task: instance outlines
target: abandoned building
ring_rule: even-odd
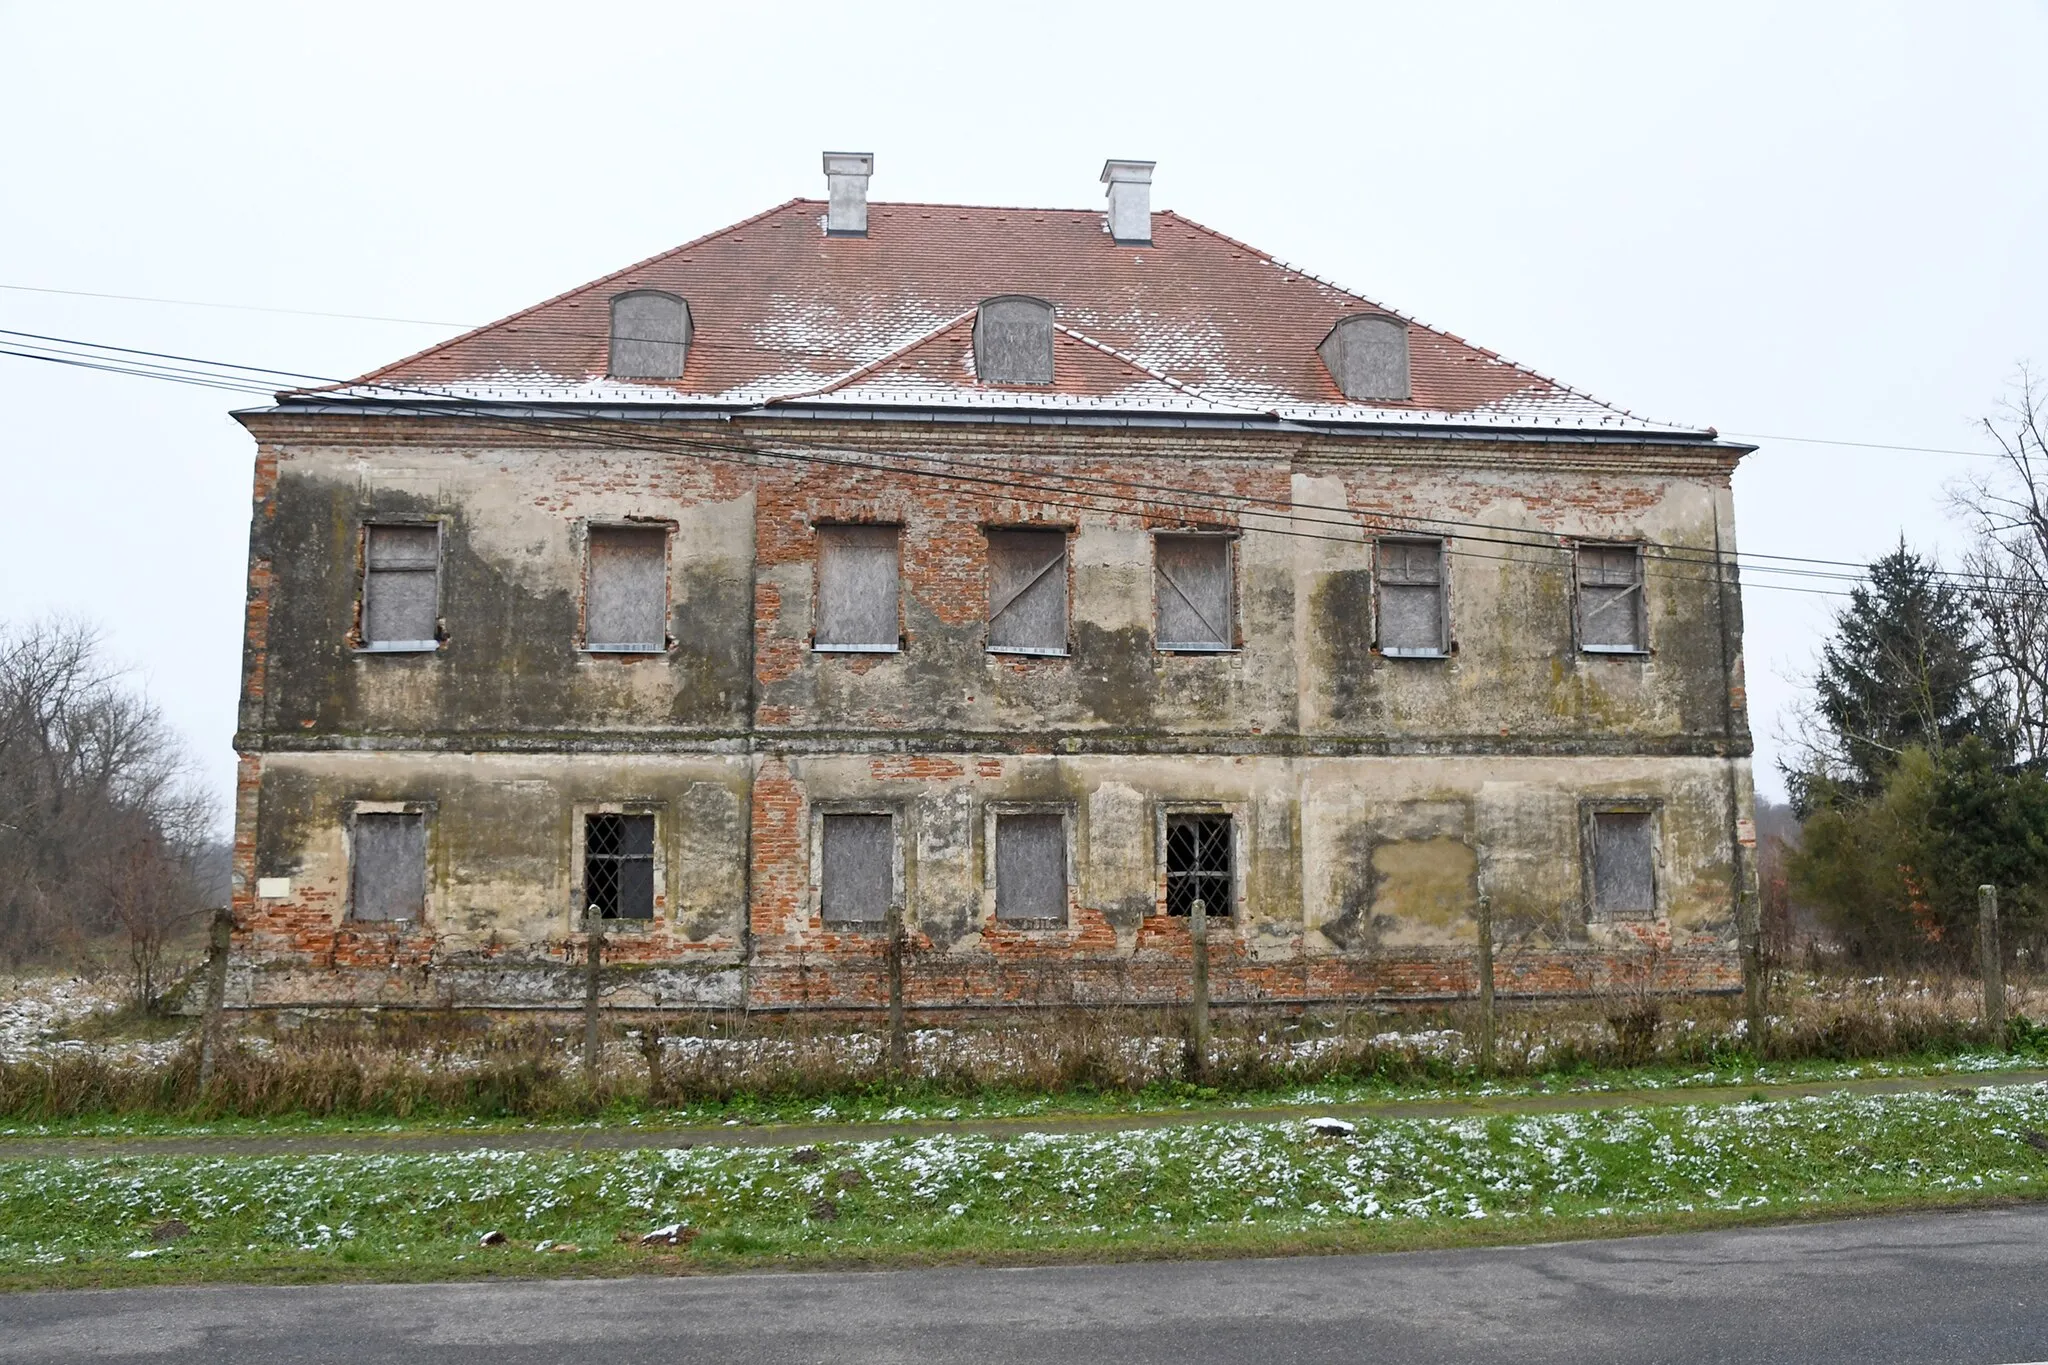
[[[289,392],[239,418],[257,440],[240,731],[233,1004],[573,1006],[590,938],[599,937],[609,1000],[630,1007],[860,1008],[883,1000],[885,947],[900,924],[912,1006],[1173,1000],[1188,991],[1192,904],[1209,923],[1218,1001],[1433,999],[1473,991],[1480,906],[1489,907],[1503,993],[1603,990],[1630,969],[1669,989],[1734,988],[1752,884],[1749,762],[1730,477],[1746,446],[1615,408],[1151,203],[1152,163],[1109,161],[1105,210],[870,203],[871,155],[826,154],[827,197],[793,200],[341,386]]]

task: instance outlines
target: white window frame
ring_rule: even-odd
[[[1450,656],[1452,639],[1448,540],[1444,537],[1388,535],[1374,538],[1372,552],[1374,624],[1375,645],[1383,656],[1393,658],[1442,659]],[[1434,545],[1437,551],[1438,575],[1436,584],[1439,613],[1439,644],[1433,648],[1385,645],[1379,641],[1381,625],[1384,619],[1381,547],[1387,545]]]
[[[810,648],[815,653],[876,654],[902,653],[905,526],[899,522],[821,521],[813,524],[812,621]],[[824,537],[816,533],[838,529],[893,530],[896,540],[896,573],[895,594],[897,635],[891,642],[855,643],[822,642],[817,638],[823,610]]]
[[[1572,541],[1573,630],[1579,652],[1596,655],[1629,657],[1650,655],[1644,545],[1640,542],[1585,539]],[[1625,551],[1632,554],[1635,580],[1632,588],[1636,644],[1628,646],[1588,643],[1585,638],[1586,602],[1581,567],[1581,552],[1588,551]]]
[[[446,524],[442,517],[366,517],[361,521],[358,534],[359,566],[356,589],[356,621],[353,652],[365,654],[414,654],[439,652],[443,644],[439,636],[445,585]],[[424,529],[430,527],[435,531],[435,560],[434,575],[436,638],[430,640],[372,642],[367,637],[367,620],[370,607],[371,549],[372,530],[377,528]]]
[[[1241,647],[1238,623],[1240,584],[1239,532],[1229,530],[1216,530],[1160,528],[1150,532],[1152,553],[1152,623],[1155,652],[1165,654],[1230,654],[1239,652]],[[1159,566],[1159,543],[1162,538],[1194,540],[1213,540],[1223,542],[1226,577],[1225,621],[1223,627],[1224,643],[1188,642],[1169,642],[1158,638],[1160,613],[1160,579],[1165,576]]]
[[[673,604],[673,559],[676,522],[662,520],[587,519],[582,526],[582,575],[579,591],[579,633],[577,647],[580,652],[595,655],[664,655],[674,648],[675,643],[666,630]],[[660,531],[663,535],[662,572],[663,594],[662,612],[663,638],[661,642],[591,643],[588,637],[588,618],[593,546],[596,533],[614,530],[650,532]]]

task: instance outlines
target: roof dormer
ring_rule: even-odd
[[[640,289],[612,297],[607,373],[611,378],[675,380],[682,376],[692,335],[692,322],[687,302],[678,296],[658,290]]]
[[[1355,314],[1339,320],[1317,349],[1332,378],[1346,397],[1355,401],[1407,401],[1412,397],[1407,325],[1402,319],[1384,314]]]
[[[1053,351],[1054,313],[1051,303],[1030,296],[1008,295],[987,299],[978,307],[973,332],[975,374],[982,383],[1010,385],[1051,385],[1054,377]]]

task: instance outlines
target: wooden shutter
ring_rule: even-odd
[[[819,559],[817,612],[814,643],[817,649],[859,652],[895,652],[900,643],[899,604],[898,528],[878,526],[826,526],[818,529]]]
[[[1068,624],[1067,537],[1061,530],[991,530],[988,534],[989,578],[989,649],[999,651],[1048,654],[1066,653]]]
[[[626,652],[660,652],[666,649],[666,619],[668,607],[666,552],[667,530],[662,527],[590,527],[585,598],[585,647],[594,650]]]
[[[366,528],[366,562],[362,624],[363,642],[369,646],[433,648],[437,645],[439,608],[438,597],[439,526],[433,525],[371,525]]]
[[[1232,647],[1231,618],[1231,543],[1227,537],[1216,535],[1160,535],[1155,537],[1156,636],[1159,649],[1226,650]]]
[[[996,912],[998,919],[1066,923],[1068,887],[1064,817],[1053,813],[998,814],[995,832]]]
[[[1447,644],[1442,542],[1435,540],[1391,540],[1378,543],[1378,644],[1383,653],[1394,655],[1436,655],[1445,652]]]
[[[886,814],[827,814],[821,818],[821,917],[828,922],[878,925],[885,920],[894,892],[894,851],[893,818]]]
[[[352,846],[351,916],[358,921],[419,920],[424,910],[425,872],[424,816],[415,812],[397,813],[361,813],[354,818]]]
[[[1593,818],[1594,854],[1593,861],[1594,909],[1601,915],[1619,917],[1641,917],[1655,914],[1654,847],[1654,827],[1652,813],[1645,811],[1597,812]]]
[[[1579,641],[1582,649],[1597,652],[1639,652],[1645,648],[1641,587],[1641,557],[1635,546],[1580,546],[1576,552],[1579,616]]]

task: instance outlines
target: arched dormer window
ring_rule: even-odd
[[[675,380],[682,376],[692,333],[691,313],[685,299],[657,290],[635,290],[615,296],[611,301],[611,330],[607,373],[613,378]]]
[[[972,333],[976,374],[982,383],[1014,385],[1050,385],[1053,381],[1053,306],[1046,301],[1028,296],[1012,295],[986,299],[978,309]]]
[[[1381,314],[1357,314],[1339,320],[1317,350],[1344,396],[1357,401],[1407,401],[1412,396],[1407,327],[1401,319]]]

